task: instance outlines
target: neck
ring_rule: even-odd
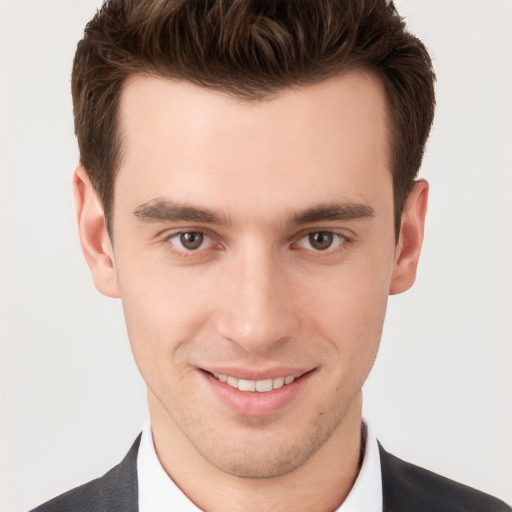
[[[341,422],[321,447],[306,461],[293,471],[277,477],[265,478],[241,478],[221,471],[202,457],[168,415],[159,402],[149,395],[149,406],[154,444],[159,459],[166,472],[187,496],[200,508],[212,512],[229,510],[235,512],[295,510],[295,512],[308,511],[332,511],[339,507],[347,497],[358,475],[361,460],[361,393],[354,400]]]

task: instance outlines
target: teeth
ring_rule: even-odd
[[[238,388],[239,386],[239,380],[236,378],[229,376],[227,378],[227,384],[231,386],[231,387]]]
[[[259,392],[268,392],[272,390],[273,388],[273,379],[269,379],[265,380],[255,381],[255,390]]]
[[[273,389],[277,389],[283,386],[284,384],[285,379],[284,377],[280,377],[273,380]]]
[[[282,387],[293,382],[296,378],[293,376],[280,377],[273,379],[268,379],[255,381],[246,379],[239,379],[230,376],[213,373],[213,376],[221,382],[227,383],[228,385],[241,391],[255,392],[268,392]]]
[[[252,380],[239,379],[238,384],[238,389],[241,391],[252,391],[252,392],[256,391],[256,382]]]

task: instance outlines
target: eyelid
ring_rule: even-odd
[[[343,238],[346,240],[354,241],[357,237],[355,233],[348,229],[344,229],[333,227],[315,227],[310,228],[306,228],[300,231],[292,237],[297,241],[305,236],[316,233],[329,233]]]
[[[189,233],[200,233],[213,239],[219,238],[213,231],[208,228],[196,226],[186,226],[182,227],[167,228],[156,234],[155,237],[163,240],[164,242],[172,237],[180,234]]]

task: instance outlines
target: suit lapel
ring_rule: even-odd
[[[383,512],[395,512],[399,510],[400,494],[396,484],[396,473],[397,473],[392,456],[386,452],[379,442],[379,449],[381,464],[382,481],[383,501]]]
[[[109,512],[113,511],[134,512],[138,512],[138,489],[137,466],[137,454],[141,438],[141,434],[139,434],[126,456],[121,462],[102,477],[99,482],[97,500],[97,512]]]

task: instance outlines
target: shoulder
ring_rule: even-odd
[[[140,434],[128,453],[122,461],[103,476],[69,491],[35,508],[30,512],[81,512],[85,511],[92,512],[103,512],[114,510],[123,510],[123,512],[136,512],[138,507],[137,472],[136,468],[137,460],[137,455],[140,439]]]
[[[482,492],[429,471],[404,461],[387,452],[379,445],[381,461],[384,505],[384,511],[389,512],[425,512],[429,511],[442,512],[511,512],[512,510],[509,506],[500,500]]]
[[[104,488],[104,481],[108,474],[103,476],[78,487],[68,491],[58,496],[35,508],[30,512],[66,512],[88,510],[92,511],[103,510],[104,506],[101,502],[102,489]]]

